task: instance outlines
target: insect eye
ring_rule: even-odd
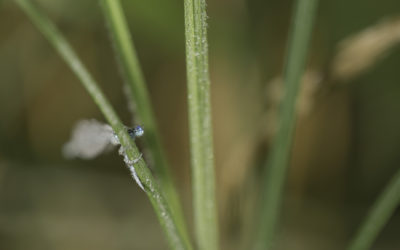
[[[143,135],[144,133],[144,131],[142,127],[141,126],[137,126],[133,129],[131,128],[130,127],[127,131],[129,135],[132,139],[136,139],[134,138],[139,137]]]

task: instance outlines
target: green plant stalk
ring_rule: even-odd
[[[276,229],[283,196],[283,190],[290,154],[296,120],[295,109],[301,78],[305,68],[306,62],[306,57],[313,26],[314,17],[318,0],[297,0],[294,7],[294,17],[292,21],[291,30],[289,38],[288,51],[284,75],[284,84],[285,94],[280,108],[280,115],[278,121],[278,131],[274,139],[271,153],[266,165],[268,168],[264,177],[264,183],[261,216],[259,220],[260,226],[256,238],[255,249],[260,250],[270,249]]]
[[[193,202],[195,226],[195,232],[198,248],[201,250],[214,250],[218,249],[218,228],[217,207],[215,193],[215,182],[212,129],[211,118],[210,83],[208,68],[208,52],[206,14],[206,5],[205,0],[184,0],[185,22],[186,52],[188,98],[189,120],[191,155]]]
[[[124,126],[108,101],[98,86],[96,82],[89,73],[79,59],[71,47],[54,25],[45,15],[41,13],[31,4],[29,0],[16,0],[16,2],[36,26],[53,46],[76,75],[89,93],[117,135],[121,144],[130,160],[137,159],[140,155],[138,149],[127,133]],[[152,175],[142,157],[135,165],[136,172],[145,189],[147,195],[155,210],[161,225],[167,237],[171,249],[192,249],[189,242],[180,234],[174,218],[171,214],[170,209],[157,183]]]
[[[125,81],[130,93],[130,102],[134,103],[136,107],[136,113],[146,132],[144,136],[146,144],[150,150],[154,160],[155,171],[160,182],[160,185],[171,207],[172,212],[177,221],[182,234],[189,239],[185,224],[183,213],[177,193],[169,170],[167,161],[162,147],[161,138],[158,132],[156,121],[143,75],[127,23],[119,0],[102,0],[102,9],[108,25],[109,30],[112,35],[113,46],[118,57]]]
[[[370,249],[372,245],[379,233],[387,223],[399,204],[400,204],[400,169],[389,183],[377,200],[367,216],[365,220],[361,225],[354,238],[348,248],[350,250],[363,250]]]

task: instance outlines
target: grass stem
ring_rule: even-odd
[[[106,98],[96,82],[81,62],[69,44],[51,21],[34,6],[33,6],[29,0],[16,0],[16,2],[60,55],[79,79],[99,108],[117,135],[121,144],[128,156],[130,160],[138,158],[140,153],[134,142],[127,133],[125,128],[114,110]],[[161,225],[167,237],[171,249],[192,249],[191,245],[178,229],[177,224],[171,213],[170,208],[159,187],[148,168],[144,160],[140,159],[135,165],[136,172],[145,189],[147,195],[155,210]]]
[[[208,68],[208,54],[206,5],[205,0],[184,0],[185,22],[186,54],[188,97],[189,122],[191,155],[192,179],[193,202],[195,222],[195,232],[198,248],[201,250],[214,250],[218,249],[218,224],[217,207],[215,195],[215,181],[213,147],[213,142],[211,118],[210,82]]]
[[[281,106],[278,122],[278,131],[274,139],[270,156],[267,162],[267,171],[265,171],[262,204],[261,217],[259,221],[260,225],[256,238],[255,249],[260,250],[268,249],[271,247],[276,229],[283,196],[283,190],[290,154],[296,120],[295,109],[301,78],[305,68],[307,52],[312,31],[314,18],[318,0],[296,0],[294,8],[294,16],[289,37],[288,50],[284,74],[284,86],[285,94]]]
[[[171,176],[166,158],[162,146],[161,138],[157,128],[156,121],[143,75],[128,26],[119,0],[102,0],[102,9],[107,22],[114,46],[115,52],[119,60],[119,64],[122,69],[122,73],[130,93],[130,102],[134,103],[136,115],[146,131],[144,135],[146,144],[150,151],[154,161],[155,170],[157,177],[160,181],[160,185],[167,199],[171,206],[172,212],[176,218],[180,229],[183,235],[189,239],[185,224],[183,213],[177,193]]]
[[[380,232],[387,223],[399,204],[400,204],[400,169],[389,183],[380,196],[377,200],[364,221],[360,227],[354,238],[348,248],[350,250],[363,250],[370,249],[374,241]]]

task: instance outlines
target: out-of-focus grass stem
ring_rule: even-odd
[[[102,0],[102,9],[108,25],[109,30],[111,34],[114,49],[118,59],[126,83],[129,90],[130,103],[133,103],[135,107],[135,114],[147,132],[144,135],[146,144],[150,150],[154,161],[155,173],[160,181],[160,185],[167,199],[171,206],[172,212],[176,218],[180,229],[185,236],[189,239],[185,224],[183,213],[174,183],[170,173],[164,151],[162,147],[161,138],[158,131],[154,114],[146,86],[145,81],[129,29],[119,0]]]
[[[284,88],[285,94],[281,104],[278,122],[278,131],[274,139],[271,152],[268,160],[266,164],[267,170],[264,179],[264,184],[262,192],[262,206],[259,221],[260,225],[256,236],[255,249],[260,250],[270,249],[273,241],[280,213],[287,167],[289,162],[291,148],[296,120],[295,109],[301,78],[305,69],[307,52],[312,31],[317,4],[318,0],[296,0],[294,7],[294,13],[288,43],[288,51],[284,74]]]
[[[348,250],[363,250],[370,249],[374,241],[380,232],[387,223],[391,216],[395,211],[397,207],[400,203],[400,169],[389,183],[377,200],[367,216],[364,222],[362,223],[355,236],[348,248]]]

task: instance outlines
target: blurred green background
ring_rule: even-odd
[[[0,249],[166,249],[166,242],[150,203],[131,178],[119,156],[114,151],[90,161],[63,159],[60,148],[69,138],[72,129],[77,120],[93,118],[104,121],[97,107],[64,62],[12,1],[0,1]],[[400,49],[400,25],[391,25],[392,43],[371,59],[371,66],[345,80],[333,74],[341,41],[362,31],[400,14],[400,2],[396,0],[373,1],[369,0],[338,0],[320,2],[309,58],[308,72],[312,72],[319,79],[301,99],[299,115],[280,228],[275,249],[344,249],[375,199],[392,175],[400,168]],[[223,249],[246,249],[251,240],[253,221],[257,219],[254,208],[259,192],[259,179],[270,144],[280,91],[273,80],[282,73],[292,1],[272,0],[208,0],[209,30],[209,54],[212,85],[212,101],[219,209]],[[183,4],[182,0],[124,0],[123,4],[145,76],[167,153],[184,206],[188,223],[192,225],[186,93]],[[48,14],[68,39],[127,125],[131,125],[131,117],[123,91],[122,82],[98,1],[37,0],[37,4]],[[375,242],[374,249],[400,249],[400,214],[398,210]]]

